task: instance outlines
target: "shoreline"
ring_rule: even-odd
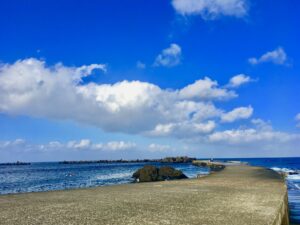
[[[44,224],[130,224],[199,224],[199,220],[206,224],[227,224],[236,225],[244,224],[271,225],[276,224],[285,225],[289,223],[275,223],[275,221],[285,221],[286,213],[280,213],[278,209],[285,211],[281,206],[287,207],[287,202],[283,202],[287,195],[286,187],[282,178],[274,171],[259,167],[245,166],[228,166],[223,170],[204,177],[182,180],[141,183],[134,183],[78,189],[74,189],[43,192],[10,194],[0,196],[0,219],[7,224],[28,224],[39,224],[38,221]]]

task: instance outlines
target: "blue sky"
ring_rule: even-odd
[[[0,161],[41,161],[73,159],[131,158],[160,157],[171,155],[187,155],[204,157],[299,156],[300,136],[300,105],[299,101],[300,79],[299,15],[300,3],[293,1],[222,0],[108,1],[27,1],[1,1],[0,9]]]

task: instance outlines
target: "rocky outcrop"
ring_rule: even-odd
[[[195,159],[196,161],[196,158],[192,158],[185,156],[181,156],[179,157],[168,157],[161,159],[161,162],[164,163],[192,163]]]
[[[206,167],[210,168],[211,171],[216,172],[214,171],[219,171],[225,168],[225,165],[224,165],[220,163],[213,162],[206,160],[194,160],[192,163],[193,165],[201,167]]]
[[[133,178],[134,178],[136,182],[147,182],[160,181],[167,180],[184,179],[188,177],[182,172],[182,171],[174,169],[173,167],[165,166],[158,168],[154,166],[150,165],[147,165],[142,168],[138,170],[133,174]]]
[[[164,166],[159,169],[159,177],[160,177],[164,180],[182,179],[188,178],[187,177],[181,170],[177,170],[172,167],[166,166]]]
[[[133,179],[134,177],[137,182],[145,182],[158,181],[158,170],[155,166],[147,165],[142,168],[137,170],[133,175]]]

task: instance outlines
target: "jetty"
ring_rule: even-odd
[[[68,224],[74,224],[133,225],[241,225],[289,225],[288,213],[287,190],[282,176],[271,170],[243,165],[227,166],[223,169],[208,176],[197,179],[191,179],[119,185],[84,189],[8,195],[0,196],[0,224],[20,225],[35,224],[49,224],[53,225]]]

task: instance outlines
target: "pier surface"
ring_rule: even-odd
[[[16,225],[49,224],[57,225],[64,224],[75,224],[82,225],[86,224],[133,225],[157,225],[161,224],[176,225],[187,225],[191,224],[204,225],[288,225],[287,204],[287,193],[285,183],[277,173],[262,168],[246,166],[227,166],[224,170],[202,178],[196,179],[120,185],[85,189],[11,195],[0,196],[0,224]]]

